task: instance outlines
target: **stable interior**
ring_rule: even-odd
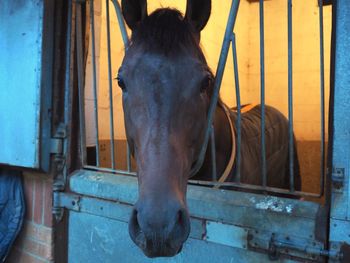
[[[321,146],[320,50],[319,15],[318,1],[293,0],[293,92],[294,132],[296,137],[302,180],[302,190],[306,192],[318,193],[320,188],[321,160],[320,150]],[[282,0],[270,1],[266,0],[264,3],[265,15],[265,92],[266,104],[276,107],[288,117],[288,54],[287,23],[287,2]],[[260,104],[260,45],[259,22],[259,3],[255,1],[241,0],[234,32],[236,36],[238,61],[238,66],[242,104]],[[95,58],[97,67],[98,121],[100,167],[111,168],[110,140],[110,104],[107,50],[106,17],[106,10],[105,1],[95,0],[94,5],[95,34],[96,48]],[[231,1],[221,1],[213,0],[211,17],[201,36],[201,45],[211,69],[215,72],[220,53]],[[88,163],[94,165],[94,150],[96,143],[96,134],[95,130],[92,71],[91,35],[90,34],[88,57],[86,68],[85,91],[86,139],[88,150]],[[112,81],[116,165],[118,169],[126,169],[126,140],[121,99],[122,95],[116,81]],[[325,104],[325,128],[326,146],[328,139],[328,114],[330,54],[331,20],[331,6],[324,6],[324,12]],[[112,67],[112,77],[115,77],[120,66],[124,53],[123,43],[114,7],[110,4],[111,49]],[[232,54],[230,49],[220,93],[222,100],[231,107],[236,106],[235,86],[233,70]],[[185,13],[186,1],[156,0],[148,0],[148,13],[160,7],[174,7]]]

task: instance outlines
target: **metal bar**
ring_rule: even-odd
[[[72,103],[73,93],[73,89],[71,88],[73,84],[72,69],[74,63],[72,63],[74,54],[74,40],[72,30],[74,33],[73,24],[73,5],[72,0],[68,0],[67,21],[66,45],[66,57],[65,72],[66,70],[65,77],[65,84],[64,91],[65,89],[64,102],[65,107],[64,112],[64,123],[66,124],[71,123]],[[64,155],[66,159],[66,167],[70,167],[71,162],[71,158],[69,153],[70,138],[64,140],[64,145],[63,147],[64,151]],[[63,171],[63,188],[65,188],[67,181],[67,169]]]
[[[257,191],[267,192],[271,193],[284,194],[292,196],[301,197],[312,197],[317,198],[320,196],[317,194],[299,191],[290,192],[289,190],[279,188],[271,187],[265,187],[257,185],[244,184],[235,182],[221,182],[223,183],[217,182],[206,181],[194,180],[189,180],[188,182],[195,185],[210,186],[217,188],[220,187],[234,187],[240,189],[250,190]]]
[[[127,143],[127,152],[126,150],[127,154],[127,171],[130,172],[131,170],[131,157],[130,148],[128,142]]]
[[[80,144],[81,158],[82,166],[86,165],[86,148],[85,125],[85,119],[84,100],[85,96],[84,95],[84,82],[83,53],[82,30],[82,23],[81,4],[77,3],[76,8],[76,36],[77,56],[77,60],[78,82],[79,104],[79,118],[80,140]]]
[[[217,180],[217,176],[216,159],[216,151],[215,138],[215,134],[214,127],[212,124],[211,129],[211,138],[210,136],[211,142],[211,151],[212,167],[211,165],[212,171],[212,179],[215,183]]]
[[[266,191],[272,193],[287,194],[292,196],[301,197],[309,197],[318,198],[321,197],[317,194],[299,191],[290,192],[289,190],[271,187],[264,187],[257,185],[253,185],[245,184],[234,182],[221,182],[223,183],[217,182],[208,181],[194,180],[188,180],[189,184],[199,185],[206,186],[210,186],[218,188],[221,187],[235,187],[241,189],[251,190],[258,191]],[[88,170],[106,172],[114,174],[118,174],[136,177],[138,173],[134,172],[128,172],[124,170],[105,168],[88,165],[83,166],[83,168]]]
[[[240,170],[241,172],[241,107],[240,88],[239,83],[238,64],[238,60],[236,48],[236,42],[235,33],[232,33],[232,43],[231,41],[232,47],[233,61],[234,67],[235,87],[236,95],[237,115],[236,128],[237,132],[236,151],[236,161],[235,159],[236,167],[236,172],[234,178],[236,182],[241,182],[241,175]]]
[[[112,2],[114,5],[119,26],[123,41],[125,50],[126,50],[129,44],[129,40],[125,24],[121,10],[121,8],[119,2],[116,0],[112,0]],[[128,143],[127,144],[127,149],[126,153],[127,163],[127,171],[130,172],[131,170],[131,160],[130,147]]]
[[[189,183],[192,184],[205,186],[230,187],[236,187],[242,189],[261,191],[267,191],[273,193],[288,194],[292,196],[305,197],[319,197],[319,195],[311,193],[304,192],[298,191],[290,192],[289,190],[271,187],[261,187],[263,186],[245,184],[232,182],[223,182],[223,183],[208,181],[193,180],[189,180]],[[134,172],[127,172],[123,170],[115,170],[108,168],[103,168],[94,166],[86,165],[82,168],[89,170],[105,172],[130,176],[136,177],[138,173]]]
[[[107,47],[108,65],[108,69],[109,89],[109,93],[110,113],[110,125],[111,145],[111,165],[114,170],[116,166],[115,161],[115,155],[114,134],[114,122],[113,101],[113,95],[112,82],[111,61],[111,56],[110,35],[110,27],[109,6],[109,0],[106,0],[106,14],[107,34]]]
[[[91,38],[92,48],[92,58],[93,78],[93,86],[94,106],[94,119],[95,123],[96,141],[95,140],[96,148],[96,166],[99,166],[99,139],[98,118],[98,106],[97,91],[96,70],[96,56],[95,52],[96,48],[95,43],[95,33],[94,12],[94,0],[90,0],[90,20],[92,39]]]
[[[123,170],[107,168],[98,167],[89,165],[84,165],[83,168],[86,169],[96,171],[106,172],[115,174],[119,174],[133,176],[137,177],[137,173],[135,172],[130,172]]]
[[[310,255],[318,256],[327,257],[331,259],[335,259],[338,260],[342,258],[342,252],[335,250],[331,250],[319,249],[321,248],[311,246],[311,244],[300,244],[293,242],[288,242],[284,240],[282,241],[277,240],[273,240],[272,242],[272,246],[274,246],[280,249],[296,250],[297,251],[303,252]]]
[[[112,0],[112,2],[114,5],[118,21],[118,22],[122,37],[125,49],[128,47],[129,41],[129,40],[125,24],[121,10],[119,2],[116,0]]]
[[[225,66],[227,59],[229,49],[231,40],[231,36],[235,23],[238,11],[240,0],[232,0],[232,3],[229,15],[229,17],[225,33],[221,52],[216,73],[216,75],[213,94],[211,99],[211,103],[208,112],[208,119],[206,131],[204,141],[197,161],[190,173],[190,177],[198,172],[203,163],[207,147],[210,134],[210,131],[219,95],[219,92],[223,76]]]
[[[260,82],[261,110],[261,161],[262,167],[261,165],[262,186],[265,187],[267,186],[267,182],[266,161],[266,154],[265,131],[265,56],[264,33],[264,0],[260,0],[259,5],[260,28]]]
[[[293,55],[292,50],[293,52],[292,40],[293,42],[292,33],[292,0],[288,0],[288,108],[289,130],[289,157],[290,187],[290,191],[294,191],[294,147],[293,124],[293,77],[292,73],[293,69]]]
[[[320,84],[321,102],[320,100],[321,108],[321,167],[320,172],[321,170],[320,185],[320,195],[322,196],[324,192],[324,188],[325,166],[325,105],[325,99],[324,76],[324,39],[323,16],[323,0],[319,0],[319,9],[320,43]]]
[[[224,183],[208,181],[192,180],[187,181],[191,184],[206,186],[221,187],[234,187],[242,189],[252,190],[259,191],[267,191],[272,193],[287,194],[292,196],[303,197],[319,197],[319,195],[317,194],[310,193],[299,191],[290,192],[289,190],[271,187],[264,187],[257,185],[253,185],[231,182],[222,182]],[[82,168],[89,170],[105,172],[130,176],[132,176],[136,177],[138,173],[134,172],[129,172],[122,170],[115,170],[108,168],[103,168],[94,166],[86,165]]]

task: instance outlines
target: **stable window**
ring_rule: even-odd
[[[237,6],[238,13],[234,15],[234,30],[226,36],[232,39],[221,49],[221,41],[218,35],[224,36],[230,3],[213,3],[211,19],[202,33],[202,45],[210,67],[219,75],[220,97],[231,108],[235,107],[240,119],[240,112],[247,109],[241,105],[254,104],[266,104],[276,108],[289,118],[289,135],[294,133],[297,142],[291,140],[290,155],[294,156],[296,149],[299,162],[302,182],[302,192],[298,193],[290,186],[293,195],[300,196],[322,197],[324,187],[325,159],[328,136],[326,119],[328,115],[330,55],[331,7],[320,8],[313,2],[295,2],[293,9],[283,2],[266,1],[263,5],[241,1]],[[122,93],[115,79],[124,54],[124,43],[119,23],[114,8],[106,13],[106,3],[97,1],[94,5],[94,15],[90,20],[89,48],[85,70],[84,107],[80,109],[85,113],[84,131],[82,135],[82,158],[84,167],[95,170],[120,172],[135,175],[135,162],[131,159],[126,140],[121,97]],[[242,158],[240,150],[240,129],[238,120],[235,124],[237,150],[235,159],[238,175],[234,183],[222,183],[225,187],[236,186],[254,190],[260,187],[239,184],[239,168]],[[284,193],[288,190],[272,189],[267,186],[266,154],[261,153],[262,170],[261,175],[261,184],[271,192]],[[205,185],[218,185],[214,178],[214,182],[191,181],[191,183]],[[217,67],[221,50],[222,62],[228,61],[221,68]],[[150,11],[158,7],[158,3],[150,1],[149,6]],[[293,184],[293,166],[291,162],[291,184]],[[262,142],[266,151],[266,143],[262,137]],[[216,170],[212,177],[219,177]],[[184,8],[183,2],[177,7]],[[293,15],[299,18],[292,20]],[[225,9],[225,17],[221,16]]]
[[[213,173],[214,181],[190,181],[187,197],[191,218],[191,231],[189,241],[180,257],[203,262],[226,262],[230,259],[241,258],[245,261],[266,262],[280,257],[292,260],[317,261],[325,257],[337,260],[342,256],[337,249],[327,250],[327,224],[324,220],[329,212],[323,204],[324,180],[328,130],[325,120],[328,114],[330,52],[331,8],[318,6],[316,1],[293,1],[284,1],[260,1],[260,5],[246,1],[213,1],[211,19],[202,34],[202,43],[207,60],[213,70],[217,69],[217,86],[221,86],[221,97],[228,106],[237,108],[239,117],[243,104],[260,103],[273,106],[289,117],[289,134],[295,134],[302,179],[302,191],[296,191],[293,186],[293,162],[290,166],[289,189],[280,189],[267,186],[266,158],[261,154],[262,169],[261,174],[262,185],[248,185],[238,181],[221,183],[217,173]],[[75,9],[77,60],[79,95],[79,113],[81,170],[76,170],[70,178],[70,189],[74,194],[60,196],[60,203],[70,210],[69,219],[70,224],[68,257],[70,262],[98,260],[102,254],[106,262],[119,258],[127,258],[132,262],[144,262],[144,256],[131,242],[127,233],[127,224],[133,205],[137,199],[136,163],[131,158],[125,135],[121,98],[122,94],[114,79],[124,55],[124,46],[127,42],[126,33],[118,1],[89,1],[86,6],[87,16],[88,48],[84,54],[82,12],[84,4],[76,3]],[[307,199],[316,198],[316,202],[276,197],[279,193]],[[159,6],[158,1],[148,1],[149,12]],[[209,139],[214,133],[209,127],[207,131],[208,143],[213,148],[213,141]],[[243,193],[242,190],[257,191],[263,194]],[[178,8],[185,8],[185,1],[180,2]],[[82,246],[81,240],[91,240]],[[221,48],[221,40],[225,34],[224,43]],[[260,252],[270,255],[262,258]],[[215,256],[220,250],[220,260]],[[243,159],[238,150],[237,158]],[[238,149],[241,141],[237,138]],[[291,138],[289,145],[295,144]],[[294,156],[294,147],[290,153]],[[217,167],[214,161],[211,167]],[[223,186],[225,190],[216,189]]]

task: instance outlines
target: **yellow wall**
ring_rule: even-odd
[[[319,20],[319,14],[316,0],[293,0],[293,65],[294,129],[298,140],[320,140],[320,89]],[[266,61],[266,103],[275,106],[287,116],[288,110],[288,96],[287,92],[288,88],[287,29],[287,1],[281,0],[265,1],[265,39]],[[250,55],[248,60],[249,74],[248,82],[249,96],[249,100],[255,102],[259,101],[260,76],[259,55],[259,4],[250,4],[249,42],[248,51]],[[324,7],[325,61],[325,79],[326,101],[328,106],[329,88],[330,54],[331,19],[331,10],[330,6]]]
[[[299,140],[319,140],[320,122],[319,110],[320,106],[319,79],[319,58],[318,9],[316,0],[293,0],[294,73],[294,124],[296,135]],[[287,115],[287,5],[285,0],[275,0],[273,1],[265,1],[265,29],[266,67],[266,103],[276,107]],[[251,4],[245,0],[241,0],[235,31],[236,35],[242,103],[260,103],[259,31],[259,5],[255,3]],[[100,140],[110,138],[108,80],[105,2],[95,1],[96,10],[95,17],[98,33],[96,39],[98,48],[97,57],[99,63],[98,70],[99,136]],[[208,62],[211,68],[215,72],[219,56],[231,1],[219,1],[212,2],[212,15],[206,27],[202,33],[202,46]],[[115,77],[124,54],[122,41],[113,6],[110,3],[112,60],[112,73]],[[236,104],[235,100],[232,55],[230,50],[220,96],[232,107]],[[115,121],[115,139],[121,139],[125,138],[121,100],[121,92],[114,79],[113,84],[113,101]],[[331,10],[328,6],[324,8],[325,40],[326,89],[328,98],[330,44]],[[170,6],[177,8],[181,11],[185,11],[185,0],[172,1],[168,0],[148,0],[148,13],[157,8]],[[87,96],[87,137],[91,139],[94,137],[93,128],[93,116],[91,96]],[[87,94],[91,94],[91,78],[87,77],[86,84]],[[87,72],[92,71],[88,63]]]

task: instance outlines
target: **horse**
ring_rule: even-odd
[[[129,233],[132,240],[143,252],[148,257],[170,257],[179,253],[190,232],[190,219],[186,201],[187,184],[191,169],[196,162],[205,137],[209,107],[213,91],[215,78],[207,63],[200,45],[200,33],[206,25],[211,13],[211,0],[187,0],[185,16],[176,9],[164,8],[158,9],[148,16],[146,0],[122,0],[122,12],[126,23],[132,33],[117,78],[118,84],[122,91],[122,100],[127,141],[137,165],[139,196],[133,208],[129,223]],[[266,150],[268,181],[268,186],[288,188],[288,122],[281,112],[266,105]],[[256,106],[251,111],[242,114],[241,169],[241,181],[245,183],[260,184],[260,131],[261,113],[260,106]],[[214,122],[217,165],[218,174],[222,173],[235,152],[236,129],[233,124],[236,120],[238,114],[230,110],[220,99],[215,110]],[[194,178],[202,180],[211,179],[211,159],[209,146],[203,166]],[[235,180],[235,162],[227,175],[226,182]],[[296,179],[296,189],[300,188],[300,182]]]

